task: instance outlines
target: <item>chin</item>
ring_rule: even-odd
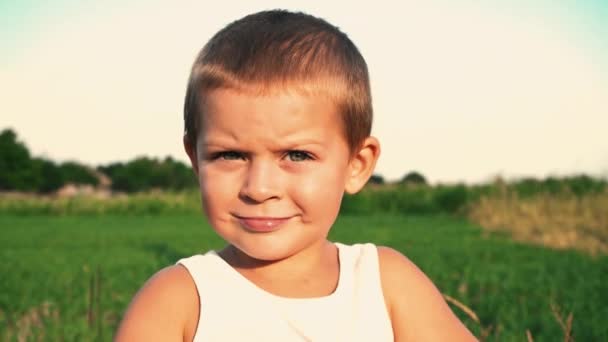
[[[256,260],[266,262],[270,262],[279,261],[289,257],[298,252],[297,251],[284,245],[282,246],[265,246],[261,244],[258,244],[254,246],[251,246],[239,244],[233,244],[233,246],[248,257]]]

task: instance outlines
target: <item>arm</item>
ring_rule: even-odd
[[[176,341],[192,340],[198,322],[199,308],[198,292],[187,270],[181,266],[176,265],[168,267],[160,271],[150,279],[146,283],[135,296],[125,314],[116,334],[114,341],[118,342],[127,341]]]
[[[385,247],[378,247],[378,251],[382,286],[387,306],[391,319],[395,341],[477,341],[474,337],[452,312],[440,293],[427,276],[407,258],[395,250]]]

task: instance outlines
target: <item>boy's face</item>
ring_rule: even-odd
[[[325,240],[329,230],[337,216],[344,191],[355,192],[362,187],[369,175],[362,174],[362,161],[356,156],[352,158],[344,136],[342,122],[334,104],[326,98],[301,95],[295,92],[286,92],[265,96],[258,96],[229,89],[219,89],[208,93],[202,125],[195,148],[185,146],[199,180],[202,200],[208,220],[219,235],[250,257],[262,260],[277,260],[287,257]],[[375,163],[376,152],[371,167]]]

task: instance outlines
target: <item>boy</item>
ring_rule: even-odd
[[[394,250],[369,244],[348,246],[327,241],[327,235],[338,214],[343,192],[355,193],[361,189],[371,175],[380,152],[379,142],[371,135],[372,108],[367,67],[356,47],[345,34],[323,20],[304,14],[277,10],[253,14],[232,23],[216,34],[201,51],[192,68],[184,106],[185,129],[184,146],[199,182],[203,207],[211,226],[229,244],[222,250],[180,260],[178,264],[162,270],[149,280],[134,298],[117,333],[116,341],[230,341],[234,340],[383,341],[469,341],[475,339],[452,313],[431,281],[405,257]]]

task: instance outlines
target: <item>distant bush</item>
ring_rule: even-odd
[[[412,171],[408,173],[402,178],[401,183],[405,184],[426,185],[427,181],[425,177],[420,173],[416,171]]]
[[[351,214],[369,214],[379,212],[411,214],[441,214],[466,215],[472,206],[483,198],[502,196],[506,193],[516,194],[519,199],[534,198],[540,195],[552,197],[571,197],[572,195],[580,197],[602,193],[608,190],[605,180],[583,175],[560,178],[548,178],[543,180],[529,179],[516,180],[509,183],[499,181],[489,184],[467,186],[463,184],[427,186],[403,186],[395,184],[390,184],[380,187],[366,188],[356,195],[346,195],[343,200],[340,212]]]
[[[51,161],[49,160],[39,158],[35,158],[31,160],[33,168],[36,169],[36,173],[40,175],[38,178],[38,185],[36,185],[36,191],[43,193],[50,193],[60,188],[65,184],[65,180],[60,168]]]
[[[197,187],[197,181],[190,167],[169,157],[162,160],[154,158],[140,157],[125,163],[114,163],[104,166],[97,167],[102,172],[112,179],[112,190],[131,193],[159,189],[177,191]]]
[[[0,134],[0,190],[37,191],[37,185],[40,183],[39,174],[32,162],[29,151],[25,145],[17,139],[16,133],[10,129],[5,129]]]
[[[436,206],[443,212],[454,214],[463,211],[467,206],[469,199],[469,193],[467,187],[463,185],[457,185],[453,186],[439,186],[434,189],[433,194],[433,200]]]
[[[58,165],[59,172],[61,175],[64,184],[70,183],[77,184],[86,184],[95,186],[99,184],[99,179],[93,174],[92,170],[87,167],[75,162],[66,162]]]
[[[99,174],[94,170],[77,162],[71,161],[58,164],[50,160],[31,156],[29,151],[25,144],[18,140],[16,133],[10,129],[5,129],[0,134],[0,191],[12,191],[45,193],[52,193],[67,184],[88,185],[97,186],[99,182]],[[131,193],[161,189],[171,191],[177,191],[196,187],[197,182],[190,167],[169,157],[162,159],[140,157],[124,163],[119,162],[97,167],[99,171],[110,178],[113,190]]]
[[[526,198],[542,194],[553,195],[568,195],[572,194],[579,196],[590,194],[598,194],[603,192],[607,185],[606,180],[591,177],[583,174],[583,175],[570,176],[561,178],[551,177],[542,180],[531,178],[526,178],[514,181],[509,184],[509,190],[514,192],[522,198]]]
[[[9,129],[5,129],[0,134],[0,190],[9,191],[18,191],[48,193],[55,191],[68,183],[98,185],[98,179],[89,168],[75,162],[67,162],[57,165],[52,161],[42,158],[31,157],[28,149],[22,142],[18,141],[16,133]]]
[[[0,213],[22,215],[104,215],[108,214],[123,215],[151,215],[174,214],[196,214],[201,212],[199,193],[195,191],[184,191],[182,192],[145,192],[129,195],[121,195],[108,198],[99,198],[92,196],[78,196],[67,198],[57,198],[45,196],[22,195],[6,196],[0,196]]]
[[[346,195],[343,200],[341,208],[341,213],[350,214],[369,214],[382,212],[386,213],[403,214],[456,214],[464,210],[468,199],[466,186],[458,185],[459,186],[425,187],[414,187],[408,188],[393,186],[375,189],[366,189],[355,195]]]
[[[385,184],[385,181],[383,176],[377,174],[373,174],[370,178],[368,182],[368,184],[382,185]]]

